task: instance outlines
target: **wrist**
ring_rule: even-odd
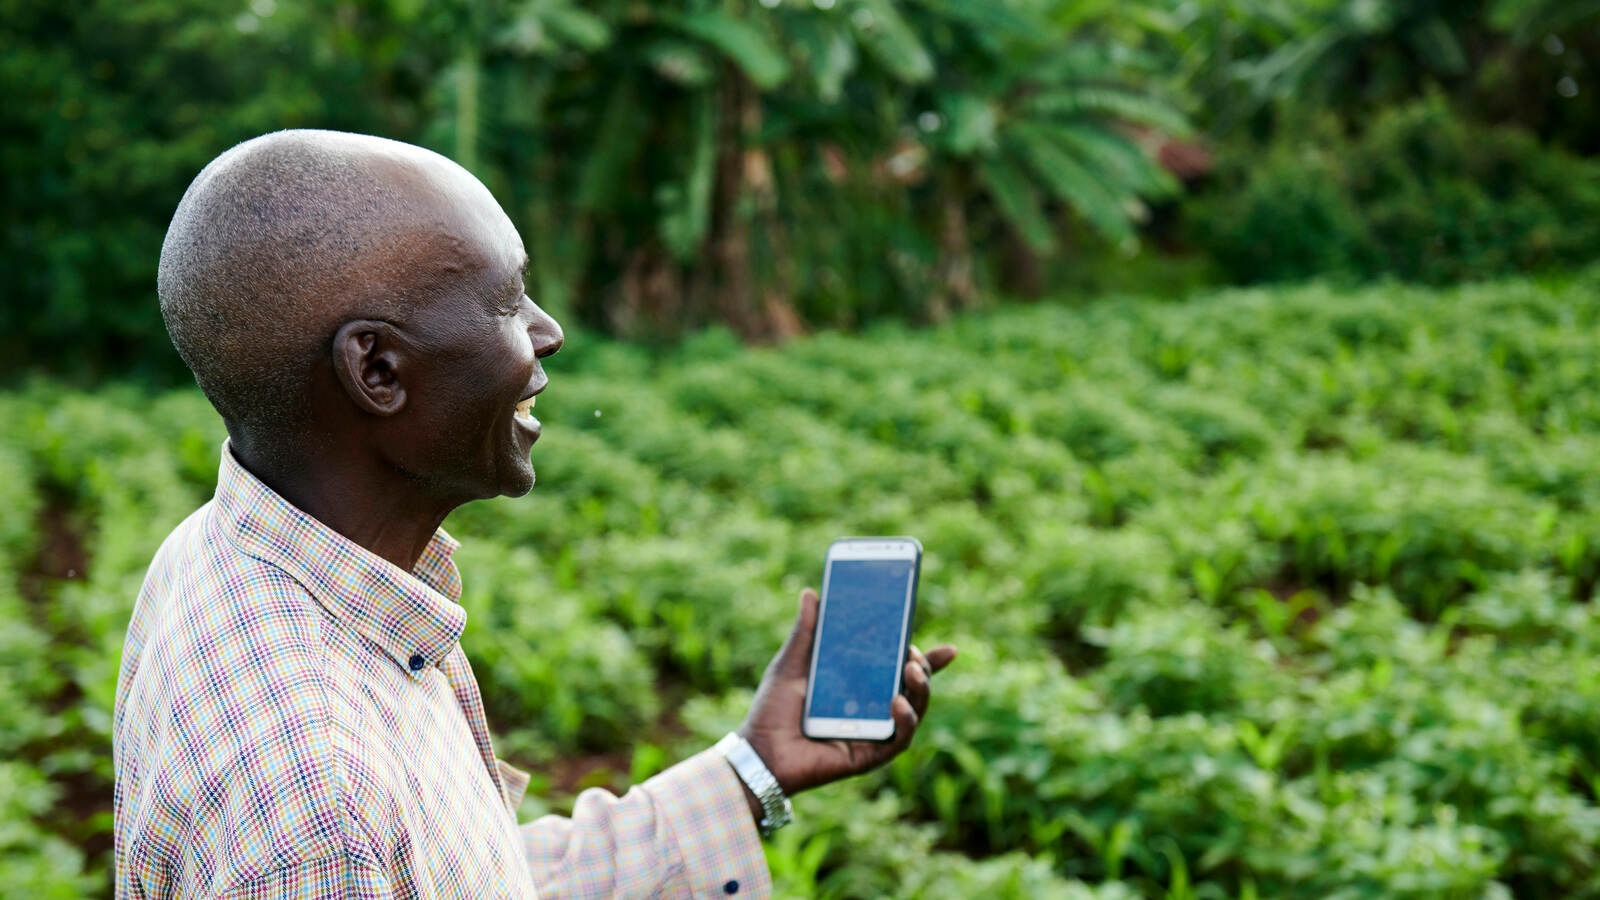
[[[766,815],[760,799],[751,789],[748,784],[744,784],[741,778],[741,785],[747,805],[751,813],[752,821],[756,823],[758,828]]]
[[[738,733],[730,733],[715,745],[714,749],[729,763],[743,784],[747,801],[763,837],[769,836],[792,820],[792,807],[780,784],[759,753],[748,740]]]

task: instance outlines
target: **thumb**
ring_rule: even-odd
[[[818,614],[819,601],[816,592],[809,587],[800,593],[798,612],[794,627],[773,663],[774,673],[782,676],[803,678],[808,676]]]

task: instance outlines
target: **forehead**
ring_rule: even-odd
[[[416,263],[441,275],[472,276],[486,280],[486,287],[519,284],[527,258],[522,241],[513,223],[481,182],[460,167],[440,157],[409,160],[388,173],[391,185],[403,200],[394,222],[397,229],[410,233],[412,243],[423,245]]]

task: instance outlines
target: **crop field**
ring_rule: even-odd
[[[796,798],[796,822],[768,846],[780,893],[798,897],[1600,897],[1600,621],[1594,606],[1600,549],[1600,268],[1572,276],[1448,289],[1306,287],[1212,293],[1179,305],[1132,299],[996,310],[926,331],[889,327],[751,350],[714,331],[667,353],[577,336],[550,364],[533,494],[464,507],[446,525],[462,541],[466,638],[502,755],[537,773],[523,817],[564,806],[588,784],[624,788],[731,728],[792,621],[798,589],[819,582],[823,549],[837,535],[916,534],[927,547],[917,633],[920,643],[958,642],[962,657],[936,681],[933,709],[913,750],[880,772]],[[0,751],[0,883],[30,898],[105,893],[110,839],[110,714],[124,628],[148,558],[170,528],[210,494],[223,431],[197,391],[152,394],[127,385],[80,393],[39,381],[0,398]]]

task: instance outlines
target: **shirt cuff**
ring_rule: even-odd
[[[768,896],[771,891],[771,879],[757,827],[747,802],[743,783],[723,756],[708,749],[638,785],[655,799],[658,809],[670,811],[666,818],[684,868],[683,874],[693,896]]]

